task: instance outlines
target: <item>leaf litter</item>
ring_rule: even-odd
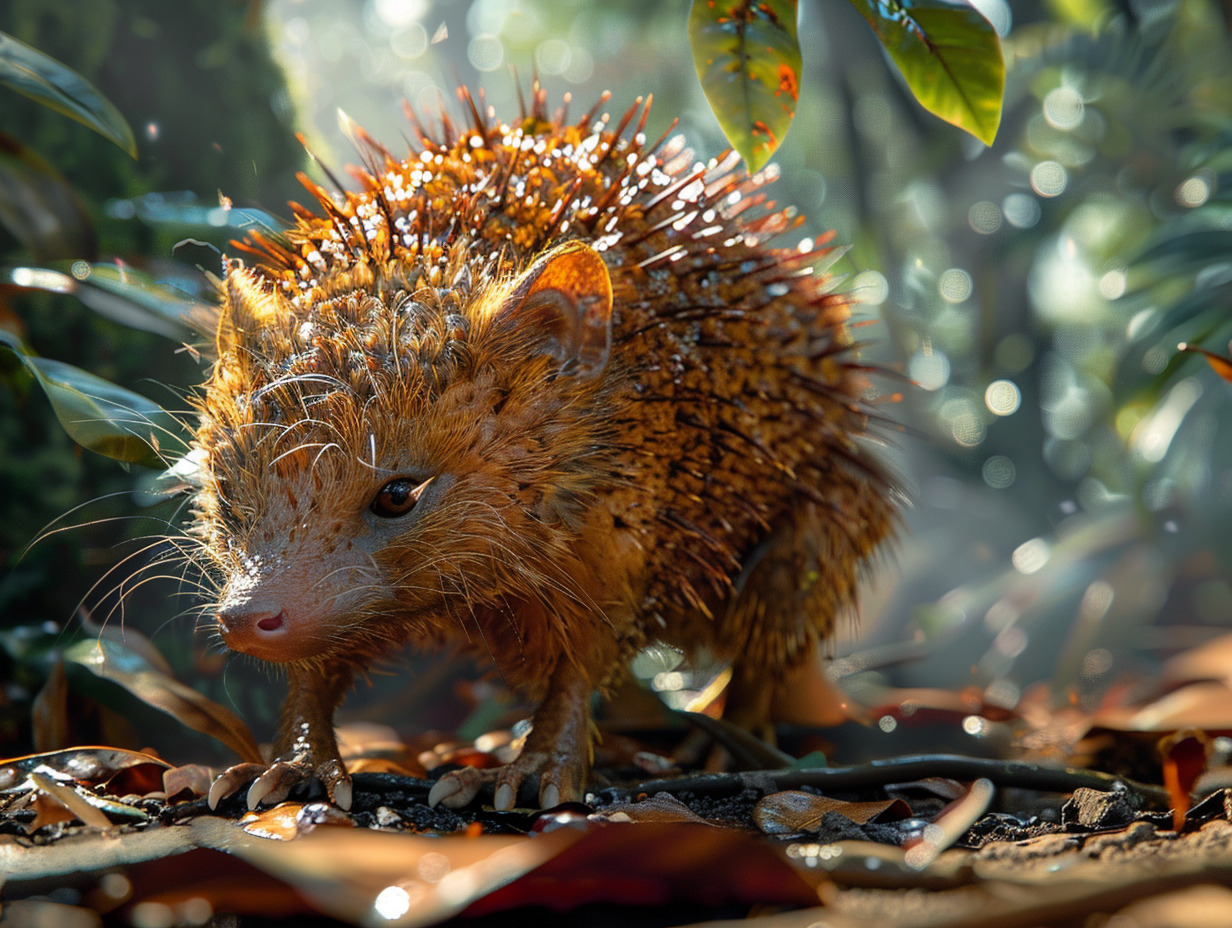
[[[72,875],[76,905],[137,925],[157,910],[168,924],[200,924],[216,913],[287,919],[318,915],[353,924],[424,925],[545,907],[568,913],[614,906],[632,924],[651,910],[679,913],[672,924],[784,910],[766,923],[846,926],[870,919],[890,927],[1063,924],[1095,913],[1153,912],[1197,898],[1217,900],[1232,882],[1232,772],[1228,764],[1229,698],[1188,699],[1186,690],[1228,686],[1197,659],[1170,669],[1167,684],[1146,701],[1105,706],[1075,725],[1071,709],[1023,705],[1015,716],[989,711],[1017,731],[1016,748],[1005,756],[905,755],[846,766],[799,766],[648,777],[646,771],[675,770],[670,743],[683,729],[610,735],[587,801],[546,810],[430,809],[425,801],[434,779],[457,764],[490,765],[506,761],[518,748],[518,737],[501,728],[469,741],[442,736],[434,743],[406,744],[388,727],[369,724],[341,731],[355,787],[353,808],[346,814],[308,795],[253,813],[235,796],[212,813],[205,802],[212,771],[196,764],[175,765],[150,753],[110,747],[77,747],[0,761],[0,869],[4,906],[63,905],[39,896],[40,887]],[[242,722],[169,676],[141,639],[126,644],[104,636],[94,652],[112,664],[104,675],[159,708],[192,705],[192,725],[239,751],[254,750]],[[911,691],[909,717],[936,726],[957,726],[973,706],[950,709],[953,693]],[[1134,755],[1135,765],[1097,769],[1110,739]],[[792,745],[757,752],[741,740],[734,755],[771,761]],[[748,738],[706,723],[711,738]]]

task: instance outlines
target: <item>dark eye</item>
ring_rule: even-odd
[[[377,493],[370,507],[372,513],[383,518],[396,518],[407,514],[412,510],[429,481],[417,484],[412,480],[405,478],[397,478],[384,485]]]

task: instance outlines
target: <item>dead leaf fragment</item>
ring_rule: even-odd
[[[901,798],[867,802],[848,802],[799,790],[784,790],[764,797],[754,806],[753,819],[760,829],[767,834],[776,835],[805,833],[817,830],[823,816],[830,812],[836,812],[858,824],[865,824],[874,820],[893,821],[910,817],[913,811]]]
[[[1193,730],[1182,730],[1160,740],[1159,749],[1163,757],[1163,778],[1172,800],[1173,826],[1175,831],[1182,831],[1190,804],[1190,797],[1195,783],[1206,769],[1211,743],[1210,739],[1204,732]]]
[[[32,712],[34,748],[41,752],[61,750],[71,743],[68,707],[68,682],[62,658],[57,654],[44,684],[33,701]]]
[[[104,636],[93,641],[81,642],[66,651],[66,656],[84,666],[100,677],[118,684],[147,704],[172,716],[185,725],[213,737],[229,747],[245,762],[262,763],[261,753],[248,727],[236,714],[150,664],[145,657]]]
[[[661,792],[637,802],[615,803],[589,817],[593,820],[623,823],[635,822],[639,823],[656,822],[687,822],[714,826],[714,824],[698,815],[673,795],[665,792]]]
[[[212,777],[208,768],[197,764],[190,764],[165,770],[162,778],[163,790],[169,802],[177,801],[177,797],[184,798],[182,794],[187,793],[193,797],[206,796],[212,784]]]

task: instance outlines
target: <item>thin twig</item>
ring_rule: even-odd
[[[808,786],[826,790],[849,790],[933,777],[944,777],[966,781],[985,778],[1000,787],[1012,787],[1064,793],[1083,787],[1104,791],[1124,791],[1142,808],[1169,809],[1170,797],[1163,787],[1097,771],[1013,761],[938,754],[934,755],[914,755],[875,761],[863,765],[795,770],[774,770],[721,774],[710,774],[645,781],[638,788],[638,792],[691,792],[707,794],[735,793],[751,787],[772,791]]]

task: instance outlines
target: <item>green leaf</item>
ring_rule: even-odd
[[[139,271],[117,263],[90,264],[80,260],[68,267],[69,273],[47,268],[17,267],[6,272],[9,280],[17,286],[73,295],[99,314],[120,324],[183,342],[201,334],[213,335],[217,310],[164,285]],[[0,270],[0,281],[5,274]]]
[[[994,141],[1001,118],[1005,79],[1005,69],[1000,42],[995,30],[983,16],[963,0],[850,0],[857,10],[863,15],[902,74],[916,99],[934,115],[970,133],[988,146]]]
[[[76,120],[107,138],[134,158],[137,154],[135,139],[129,126],[119,111],[82,76],[54,59],[19,41],[6,33],[0,32],[0,83],[6,84],[16,91]]]
[[[37,260],[44,261],[93,255],[98,249],[90,218],[72,188],[58,172],[31,150],[0,131],[0,222]]]
[[[13,351],[35,378],[46,393],[61,424],[74,440],[88,449],[122,461],[160,468],[166,464],[159,450],[164,444],[182,445],[182,430],[176,418],[149,399],[66,363],[31,355],[18,338],[0,329],[0,346]]]
[[[689,33],[695,67],[705,95],[728,140],[745,161],[750,171],[758,170],[770,159],[790,126],[795,113],[801,68],[801,56],[796,33],[797,5],[795,0],[693,0],[689,22]]]

